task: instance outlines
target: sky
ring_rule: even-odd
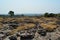
[[[9,11],[14,11],[16,15],[17,14],[26,13],[24,14],[28,13],[26,14],[30,13],[34,13],[32,14],[39,13],[43,13],[47,12],[52,13],[60,13],[60,0],[0,0],[0,14],[8,14]]]

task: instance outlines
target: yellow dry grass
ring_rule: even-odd
[[[10,21],[14,22],[12,21],[22,22],[26,19],[27,19],[34,22],[39,22],[41,27],[43,27],[45,29],[50,30],[54,30],[52,29],[57,28],[56,21],[58,21],[57,18],[51,18],[53,17],[48,18],[42,17],[41,18],[33,17],[30,18],[26,16],[26,17],[14,18],[6,18],[4,19],[0,17],[0,21],[2,22],[3,20],[9,22]],[[28,23],[26,23],[22,26],[18,26],[17,29],[12,30],[10,33],[13,34],[17,32],[18,31],[23,30],[28,28],[32,28],[35,27],[35,24],[31,23],[26,24]],[[52,22],[48,22],[46,25],[45,21],[49,20],[47,21],[52,20]],[[0,23],[0,28],[2,28],[3,27]]]
[[[0,29],[3,28],[3,24],[0,23]]]
[[[48,26],[49,24],[53,25],[56,25],[56,22],[48,22]]]
[[[0,17],[0,22],[3,21],[3,18]]]
[[[57,29],[57,26],[52,24],[46,24],[42,23],[41,26],[42,27],[45,29],[50,31],[55,29],[56,27]]]
[[[24,24],[23,26],[16,27],[18,28],[13,30],[10,32],[11,35],[17,32],[22,30],[31,28],[35,27],[35,24],[30,24],[32,23],[28,24]]]

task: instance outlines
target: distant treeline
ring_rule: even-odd
[[[43,14],[41,15],[42,14],[38,15],[39,14],[32,16],[34,15],[23,15],[25,14],[17,15],[12,15],[14,16],[6,15],[0,15],[0,17],[21,17],[26,16],[35,17],[33,16],[38,17],[60,17],[60,14],[48,13]]]
[[[37,14],[31,15],[33,14],[29,15],[20,14],[22,15],[16,15],[15,16],[14,11],[10,11],[9,10],[8,15],[0,15],[0,17],[20,17],[25,16],[29,16],[34,17],[32,16],[40,17],[44,16],[42,17],[60,17],[60,13],[54,14],[56,13],[49,13],[47,12],[41,15],[42,14]]]
[[[47,17],[60,17],[60,13],[55,14],[53,13],[46,13],[42,16]]]
[[[8,15],[0,15],[0,17],[20,17],[25,15],[16,15],[12,16]]]

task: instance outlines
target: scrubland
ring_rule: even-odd
[[[12,30],[10,33],[13,34],[17,32],[18,31],[23,30],[27,28],[27,29],[32,28],[36,26],[35,24],[38,22],[41,27],[49,31],[51,31],[55,29],[59,26],[60,26],[60,25],[57,24],[57,21],[59,21],[59,19],[54,17],[38,17],[40,18],[34,17],[19,17],[13,18],[15,17],[8,17],[6,18],[0,17],[0,29],[4,27],[3,24],[3,22],[13,22],[22,23],[16,27],[18,28]]]

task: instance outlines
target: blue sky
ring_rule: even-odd
[[[7,13],[11,10],[15,12],[16,14],[19,13],[19,14],[22,13],[42,13],[49,12],[56,13],[60,13],[60,0],[0,0],[0,14],[9,14]]]

